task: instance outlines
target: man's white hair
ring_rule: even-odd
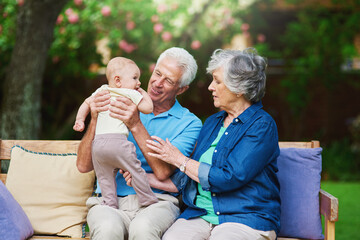
[[[178,65],[182,70],[182,75],[180,79],[180,87],[188,86],[194,79],[196,75],[198,67],[196,62],[194,58],[189,52],[182,48],[177,47],[173,47],[166,50],[162,53],[161,54],[158,59],[156,65],[163,59],[168,57],[169,58],[175,59],[177,61]]]

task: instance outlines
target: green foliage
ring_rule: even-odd
[[[234,34],[241,33],[242,15],[244,8],[240,6],[237,0],[208,0],[194,1],[186,0],[177,2],[165,0],[121,0],[117,1],[109,0],[100,1],[94,0],[70,0],[59,16],[54,31],[54,40],[50,50],[43,83],[42,104],[42,138],[51,139],[74,138],[74,133],[71,128],[76,111],[82,101],[104,82],[103,74],[106,62],[114,56],[123,56],[133,59],[139,66],[142,72],[141,80],[144,89],[151,74],[151,68],[162,51],[173,46],[183,47],[190,51],[198,61],[200,74],[197,79],[201,81],[206,81],[205,70],[210,53],[215,49],[229,43]],[[3,79],[6,66],[9,61],[15,38],[17,8],[23,7],[15,1],[6,0],[0,3],[0,13],[7,16],[0,19],[1,32],[0,37],[0,79]],[[189,95],[198,96],[196,88],[182,97],[187,99]]]
[[[16,12],[17,8],[16,2],[12,0],[3,0],[3,3],[0,4],[0,61],[1,65],[0,66],[0,79],[4,79],[5,68],[8,64],[10,60],[10,56],[14,45],[15,39],[16,16]]]
[[[328,145],[323,148],[322,158],[323,160],[323,178],[326,180],[353,181],[360,181],[360,153],[355,151],[351,149],[351,144],[349,139],[344,139],[339,141],[335,141]]]
[[[325,86],[331,93],[338,84],[347,80],[349,72],[344,70],[344,64],[350,59],[359,55],[354,46],[354,40],[355,34],[358,34],[358,24],[360,21],[360,12],[357,10],[359,6],[354,2],[346,2],[336,2],[339,6],[324,7],[324,6],[304,6],[299,8],[295,15],[287,18],[291,21],[286,25],[286,30],[283,34],[279,34],[273,42],[272,47],[266,44],[258,44],[258,48],[264,50],[266,56],[281,57],[285,62],[286,71],[281,81],[281,88],[284,93],[284,98],[295,117],[299,117],[308,106],[311,101],[315,100],[311,90],[320,86]],[[293,0],[287,3],[298,4],[303,4],[303,1]],[[279,46],[275,46],[277,42]]]
[[[339,199],[339,220],[336,224],[336,229],[335,227],[336,235],[335,233],[336,239],[347,240],[352,240],[358,238],[358,230],[360,226],[360,220],[359,216],[360,212],[359,204],[358,204],[360,197],[360,182],[330,182],[326,181],[321,183],[321,188]]]

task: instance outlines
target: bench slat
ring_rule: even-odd
[[[80,141],[76,140],[72,141],[73,140],[1,140],[0,147],[0,160],[6,160],[10,159],[11,150],[14,145],[19,145],[29,150],[34,151],[40,152],[61,153],[76,153]]]

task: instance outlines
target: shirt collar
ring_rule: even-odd
[[[260,101],[253,104],[249,107],[236,118],[232,121],[236,121],[238,119],[243,123],[244,123],[254,115],[257,111],[263,107],[261,101]],[[220,118],[224,119],[227,115],[228,114],[224,111],[221,111],[217,117]]]
[[[180,104],[176,98],[175,100],[175,104],[167,111],[160,114],[154,117],[162,117],[170,115],[175,116],[175,117],[180,119],[182,117],[183,113],[183,108]]]

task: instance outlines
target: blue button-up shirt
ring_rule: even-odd
[[[171,109],[156,116],[152,113],[148,114],[144,114],[140,113],[140,118],[144,126],[147,130],[150,136],[157,136],[163,139],[168,138],[170,142],[180,150],[185,156],[189,156],[192,152],[202,126],[202,121],[186,108],[182,107],[177,100]],[[117,174],[116,178],[117,186],[117,194],[120,196],[126,196],[132,194],[136,194],[135,190],[131,187],[127,186],[125,180],[121,174]],[[152,171],[135,140],[132,134],[130,132],[128,139],[129,141],[133,142],[136,148],[136,153],[139,160],[141,161],[141,165],[147,173],[152,173]],[[164,193],[164,191],[157,189],[153,189],[154,192],[159,193]],[[98,184],[96,192],[100,194],[100,189]],[[174,179],[174,183],[177,184],[177,183]]]
[[[250,106],[229,125],[214,150],[212,164],[200,163],[198,174],[200,183],[204,190],[211,191],[214,211],[219,217],[219,223],[232,222],[241,223],[258,230],[267,231],[273,230],[278,233],[280,222],[280,207],[279,184],[276,176],[277,168],[277,159],[279,152],[277,127],[271,116],[262,109],[262,103],[258,102]],[[196,160],[206,151],[217,136],[227,113],[222,111],[211,116],[206,120],[200,133],[196,149],[192,158]],[[183,191],[183,200],[188,207],[180,217],[188,219],[197,217],[206,214],[206,209],[198,208],[195,204],[197,182],[187,178]]]

